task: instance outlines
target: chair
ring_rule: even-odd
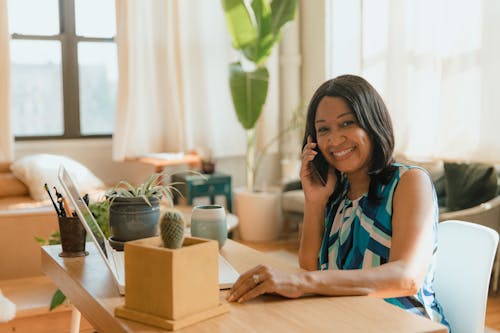
[[[446,317],[450,324],[453,333],[475,333],[484,332],[485,318],[489,282],[491,274],[493,261],[496,253],[499,238],[498,232],[490,228],[473,223],[455,220],[438,223],[438,239],[439,243],[434,285],[436,296],[443,308]]]
[[[458,220],[471,222],[488,227],[500,232],[500,194],[494,198],[486,202],[476,206],[462,210],[440,213],[439,218],[440,221],[451,220]],[[498,286],[498,282],[500,274],[500,249],[499,247],[493,268],[492,290],[496,293]]]

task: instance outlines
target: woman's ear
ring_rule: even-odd
[[[0,322],[6,322],[12,320],[15,316],[16,311],[16,307],[14,303],[13,303],[7,298],[3,295],[1,291],[0,292]]]

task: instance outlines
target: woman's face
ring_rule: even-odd
[[[360,126],[356,117],[347,104],[342,98],[325,96],[320,102],[317,109],[315,121],[315,126],[318,146],[327,161],[338,170],[346,174],[360,172],[368,172],[372,153],[372,143],[366,131]]]

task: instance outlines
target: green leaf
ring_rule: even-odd
[[[273,0],[271,3],[272,18],[271,29],[272,33],[276,36],[279,36],[281,28],[288,22],[293,20],[295,17],[297,4],[297,0]],[[279,39],[275,40],[278,41]]]
[[[46,239],[39,237],[36,236],[34,237],[36,242],[41,246],[43,246],[47,244],[49,242]]]
[[[253,0],[251,5],[254,15],[258,35],[256,42],[243,49],[243,52],[248,59],[256,63],[258,66],[264,63],[270,55],[273,42],[273,38],[271,30],[271,8],[268,0]]]
[[[227,27],[232,39],[232,44],[234,48],[240,50],[255,42],[257,38],[257,31],[252,21],[251,15],[243,0],[222,0],[222,5],[224,10]]]
[[[264,67],[260,67],[253,71],[244,71],[240,63],[237,62],[230,65],[230,85],[233,102],[237,115],[239,121],[245,129],[252,129],[255,125],[260,115],[267,96],[269,77],[268,69]]]
[[[51,310],[52,310],[63,303],[66,299],[66,296],[58,289],[53,296],[51,300],[50,309]]]
[[[98,224],[106,237],[107,237],[111,236],[110,231],[109,222],[108,224],[109,210],[109,202],[106,200],[98,202],[91,202],[89,206],[89,208],[91,212],[94,216]]]

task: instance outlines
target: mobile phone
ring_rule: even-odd
[[[324,186],[326,186],[327,182],[329,168],[329,164],[328,163],[321,152],[320,151],[318,147],[314,148],[318,153],[315,157],[310,163],[311,165],[311,169],[312,169],[316,179]]]

